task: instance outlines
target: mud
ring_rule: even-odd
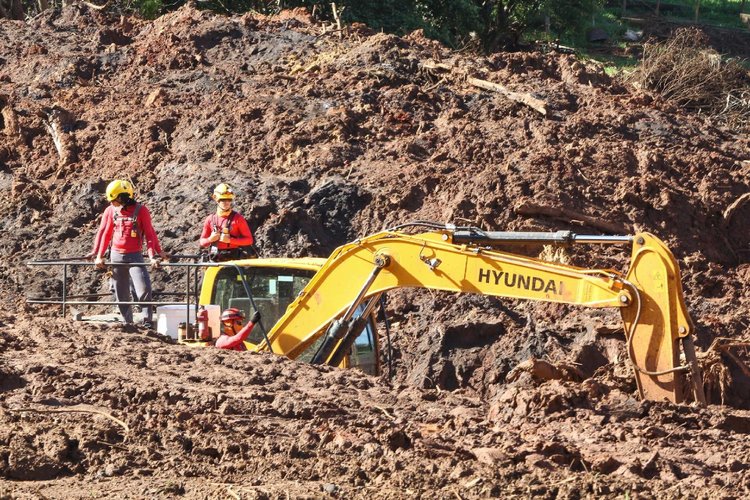
[[[341,498],[631,497],[648,498],[741,498],[750,491],[750,459],[745,442],[750,428],[750,380],[745,346],[750,326],[750,205],[734,204],[748,189],[750,140],[610,78],[598,66],[568,56],[502,52],[485,58],[450,51],[416,33],[400,38],[355,27],[341,37],[296,11],[276,18],[218,16],[185,8],[151,22],[116,18],[75,5],[29,21],[0,23],[0,229],[0,287],[4,311],[0,317],[0,493],[17,498],[142,497]],[[109,179],[128,175],[151,210],[162,242],[172,253],[194,253],[210,189],[217,181],[229,181],[239,190],[239,207],[256,231],[264,255],[323,256],[348,240],[411,220],[449,221],[505,230],[649,231],[666,241],[678,259],[711,405],[707,407],[638,401],[619,318],[613,312],[465,295],[404,291],[389,296],[393,349],[392,378],[306,365],[270,355],[198,350],[170,343],[157,335],[59,318],[59,309],[23,305],[24,295],[60,295],[60,272],[23,266],[30,259],[81,256],[89,250],[105,202],[101,194]],[[565,256],[576,266],[624,268],[628,261],[627,249],[574,247]],[[468,84],[468,75],[543,99],[549,111],[546,117],[523,105]],[[107,278],[89,268],[70,271],[70,293],[107,292]],[[157,289],[179,289],[184,280],[177,269],[152,273]],[[561,208],[593,218],[540,216],[532,206]],[[432,61],[451,69],[428,69]]]

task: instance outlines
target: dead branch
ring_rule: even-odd
[[[50,409],[23,408],[21,409],[9,409],[10,411],[17,412],[24,412],[44,414],[49,413],[85,413],[101,415],[122,426],[125,431],[126,435],[130,432],[127,424],[123,421],[115,417],[110,414],[98,409],[81,406],[77,406],[68,408]]]
[[[522,202],[513,209],[517,214],[525,216],[547,216],[570,223],[578,222],[582,225],[593,227],[612,234],[627,234],[631,232],[630,228],[626,226],[601,220],[570,209],[553,207],[535,204],[527,202]]]
[[[231,485],[230,485],[226,487],[227,492],[234,498],[237,500],[240,500],[241,497],[232,489]]]
[[[730,225],[732,218],[738,210],[740,210],[746,204],[750,201],[750,193],[745,193],[727,207],[723,214],[722,227],[726,228]]]
[[[739,131],[746,130],[750,113],[750,90],[747,83],[746,71],[738,61],[725,59],[711,47],[707,36],[697,28],[681,28],[676,31],[671,39],[661,43],[644,43],[641,65],[626,78],[637,87],[654,91],[671,101],[687,109],[703,113],[724,123],[733,129]]]
[[[468,77],[467,81],[471,84],[480,88],[497,92],[509,99],[516,102],[522,103],[545,116],[547,115],[546,103],[544,101],[534,97],[530,94],[526,93],[521,93],[512,91],[500,84],[487,81],[472,77]]]
[[[339,33],[339,37],[341,38],[343,37],[341,20],[340,19],[340,13],[339,9],[337,9],[336,3],[332,1],[331,5],[335,22],[336,22],[337,30]],[[343,8],[340,10],[343,11]]]
[[[75,162],[77,158],[77,148],[74,140],[66,130],[67,126],[72,122],[72,117],[64,110],[55,106],[46,113],[46,119],[44,119],[44,124],[46,129],[51,136],[57,152],[59,156],[59,165],[64,166]]]
[[[706,353],[715,352],[719,352],[725,354],[736,363],[739,368],[746,376],[750,377],[750,367],[736,355],[729,350],[733,348],[750,347],[750,341],[733,339],[722,337],[714,339],[714,340]]]
[[[107,8],[111,2],[111,0],[107,0],[103,5],[99,6],[94,4],[87,1],[82,2],[89,7],[93,9],[99,11],[103,10]]]
[[[512,101],[518,102],[531,108],[544,116],[548,115],[547,114],[546,102],[528,93],[515,92],[500,84],[465,75],[467,82],[472,85],[483,89],[499,93]],[[452,67],[446,64],[432,61],[424,61],[419,66],[428,70],[451,71]]]
[[[45,121],[45,127],[52,137],[55,148],[62,161],[63,155],[63,151],[62,140],[60,136],[59,128],[55,122],[49,121]]]
[[[443,63],[439,63],[432,61],[426,61],[421,63],[421,66],[426,69],[435,70],[440,70],[449,71],[453,68],[448,65]]]

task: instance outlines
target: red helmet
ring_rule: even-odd
[[[237,320],[241,321],[245,319],[244,313],[240,310],[232,307],[227,309],[223,311],[220,318],[221,322],[232,322]]]

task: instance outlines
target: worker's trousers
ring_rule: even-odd
[[[113,278],[115,286],[115,298],[117,302],[141,301],[150,302],[152,298],[152,290],[150,277],[147,268],[143,266],[113,266]],[[121,254],[113,250],[111,256],[111,263],[143,263],[144,259],[140,252],[134,253]],[[133,323],[132,305],[117,305],[125,323]],[[143,304],[141,308],[144,315],[144,321],[152,322],[152,306]],[[130,298],[131,281],[136,297]]]

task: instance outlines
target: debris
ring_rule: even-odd
[[[73,122],[74,121],[70,113],[55,104],[51,109],[46,110],[46,114],[45,127],[52,137],[54,145],[59,157],[58,166],[65,166],[75,162],[77,159],[77,146],[73,137],[69,132]]]
[[[521,93],[512,91],[500,84],[487,81],[476,78],[470,77],[466,80],[473,85],[488,90],[494,91],[499,93],[511,100],[524,104],[543,115],[546,116],[547,112],[546,104],[543,100],[539,99],[528,93]]]
[[[147,98],[145,102],[145,106],[151,106],[159,99],[164,97],[166,93],[162,87],[158,87],[158,88],[152,91]]]
[[[750,193],[745,193],[739,197],[732,203],[727,207],[723,213],[722,224],[723,228],[728,228],[730,224],[735,213],[744,207],[750,200]]]
[[[537,204],[530,202],[522,202],[513,208],[517,214],[527,216],[543,216],[552,217],[570,224],[576,224],[593,227],[612,234],[628,234],[632,230],[627,226],[601,220],[571,209],[546,206]]]
[[[623,39],[627,41],[634,42],[640,41],[643,36],[643,31],[641,30],[637,31],[630,29],[628,29],[623,35]]]
[[[466,81],[472,85],[487,90],[500,93],[507,98],[525,105],[545,116],[547,115],[546,103],[542,100],[528,93],[521,93],[510,90],[501,84],[488,81],[466,75]],[[430,70],[452,71],[452,67],[443,63],[438,63],[431,61],[426,61],[421,63],[421,67]]]

